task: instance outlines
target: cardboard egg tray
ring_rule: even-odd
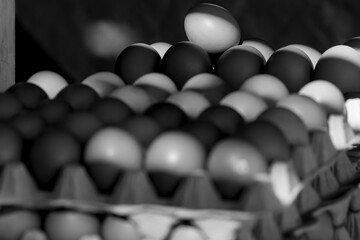
[[[336,151],[333,147],[327,132],[317,132],[312,134],[310,145],[298,146],[293,148],[293,155],[291,160],[303,185],[303,189],[296,197],[294,202],[287,206],[282,205],[275,196],[269,183],[259,183],[245,191],[238,200],[224,201],[214,189],[209,176],[204,172],[198,172],[187,177],[177,189],[172,198],[162,198],[158,196],[152,187],[146,171],[125,172],[113,189],[112,193],[107,195],[100,194],[83,165],[70,165],[65,167],[58,176],[55,186],[51,191],[40,191],[24,164],[20,162],[10,163],[3,167],[0,176],[0,203],[3,208],[10,207],[15,207],[49,211],[59,209],[69,209],[96,214],[111,214],[130,219],[136,222],[143,239],[154,239],[161,240],[166,239],[172,227],[182,221],[191,221],[194,227],[201,228],[205,235],[205,239],[251,239],[255,240],[270,239],[330,239],[328,238],[316,238],[319,231],[327,228],[327,232],[349,236],[349,238],[335,238],[339,239],[356,239],[356,226],[360,226],[360,190],[357,186],[359,175],[345,151]]]

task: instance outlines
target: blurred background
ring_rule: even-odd
[[[187,40],[183,25],[184,18],[188,10],[197,3],[206,2],[218,4],[228,9],[238,21],[242,32],[242,40],[251,39],[262,39],[275,49],[294,43],[304,44],[312,47],[321,52],[332,46],[341,44],[353,37],[360,36],[360,1],[348,0],[304,0],[300,1],[292,0],[226,0],[220,1],[176,0],[35,0],[16,0],[16,82],[25,81],[34,73],[41,70],[52,70],[61,74],[70,82],[77,82],[98,71],[112,71],[117,56],[125,47],[135,42],[152,43],[161,41],[173,44],[180,41]]]

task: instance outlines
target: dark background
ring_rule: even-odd
[[[128,0],[16,0],[16,81],[26,81],[34,72],[42,70],[53,70],[63,75],[69,82],[80,81],[91,74],[100,71],[112,71],[113,65],[117,55],[125,47],[134,42],[152,43],[162,41],[173,44],[183,40],[187,40],[183,25],[184,18],[188,9],[200,2],[209,2],[218,4],[228,9],[238,21],[242,32],[242,40],[256,38],[264,40],[275,49],[294,43],[306,44],[322,52],[332,46],[340,44],[353,37],[360,36],[360,1],[348,0],[304,0],[300,1],[290,0],[235,0],[213,1],[183,0]],[[107,23],[101,31],[95,32],[98,47],[109,46],[112,40],[118,43],[112,49],[112,53],[98,54],[87,44],[89,28],[96,23]],[[109,25],[118,31],[116,37],[108,39],[112,31],[105,27]]]

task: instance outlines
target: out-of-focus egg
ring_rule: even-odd
[[[174,82],[167,76],[161,73],[149,73],[144,75],[135,81],[133,84],[134,85],[144,89],[153,97],[158,101],[162,101],[171,94],[172,94],[178,91],[176,86]]]
[[[34,84],[27,82],[21,82],[13,85],[5,91],[11,93],[17,97],[21,102],[25,109],[26,108],[31,109],[35,108],[40,105],[43,101],[48,100],[48,96],[44,90],[38,86]]]
[[[0,120],[9,120],[23,109],[23,106],[21,102],[16,96],[12,94],[7,92],[2,92],[4,93],[0,93]]]
[[[205,109],[198,117],[197,119],[201,121],[208,121],[212,123],[218,127],[224,135],[231,135],[235,133],[238,127],[243,126],[241,125],[245,124],[245,120],[236,110],[229,106],[221,105],[215,105]]]
[[[52,240],[78,240],[85,236],[91,236],[98,235],[100,230],[100,223],[96,216],[86,213],[79,212],[75,211],[68,210],[66,211],[56,211],[49,213],[45,220],[44,224],[44,228],[46,232],[48,237]]]
[[[197,92],[193,91],[185,90],[187,91],[181,91],[170,96],[165,101],[173,104],[179,107],[186,113],[189,118],[195,118],[205,109],[210,106],[210,102],[201,94]]]
[[[95,103],[90,110],[91,112],[97,116],[97,118],[101,120],[103,124],[107,126],[112,125],[117,126],[123,123],[126,119],[134,114],[133,110],[124,102],[118,99],[110,97],[104,97]]]
[[[80,83],[74,83],[69,85],[63,89],[56,95],[56,99],[58,99],[66,102],[71,106],[73,110],[88,110],[100,97],[95,90],[88,86]]]
[[[240,90],[243,91],[249,92],[262,98],[271,106],[276,104],[280,100],[290,94],[287,88],[284,83],[274,76],[266,74],[259,74],[254,76],[247,79],[241,86]]]
[[[28,231],[34,229],[39,229],[41,226],[41,220],[39,215],[35,212],[27,210],[23,210],[19,209],[20,210],[11,210],[0,213],[0,239],[5,240],[18,240]]]
[[[323,130],[327,130],[327,116],[325,110],[317,102],[312,99],[308,97],[296,94],[292,94],[278,102],[277,106],[282,107],[288,109],[293,112],[300,117],[309,131]]]
[[[267,172],[267,161],[266,159],[255,146],[243,140],[230,138],[228,138],[220,141],[214,146],[208,157],[207,168],[211,177],[214,179],[225,180],[241,185],[247,185],[255,181],[255,176],[258,174],[263,174]]]
[[[126,105],[130,107],[133,112],[140,114],[144,112],[147,108],[155,102],[155,101],[154,97],[153,97],[143,89],[137,86],[131,85],[126,85],[128,86],[121,87],[116,89],[109,94],[108,97],[110,97],[123,101]]]
[[[30,150],[28,162],[32,175],[42,189],[50,190],[54,185],[57,175],[62,168],[68,164],[77,163],[80,161],[81,153],[81,146],[77,139],[72,135],[66,131],[58,129],[50,129],[36,138]]]
[[[88,170],[96,185],[100,191],[109,193],[112,189],[122,171],[138,170],[142,164],[143,149],[137,139],[128,132],[118,127],[106,127],[95,132],[85,145],[84,154],[84,160]]]
[[[124,81],[117,75],[111,72],[105,72],[107,71],[103,72],[99,72],[92,74],[83,80],[82,83],[94,89],[101,97],[105,96],[113,90],[118,87],[125,85]]]
[[[192,90],[200,93],[206,97],[212,104],[217,104],[224,96],[230,92],[230,89],[228,85],[218,76],[214,74],[208,73],[201,73],[194,76],[188,80],[185,84],[182,89],[182,91],[187,90]]]
[[[132,221],[126,220],[122,218],[113,216],[107,216],[101,226],[101,234],[104,239],[105,240],[138,240],[142,239],[139,231],[136,225]]]
[[[345,100],[344,96],[338,87],[337,87],[332,83],[328,81],[322,80],[315,80],[305,85],[300,89],[299,94],[300,95],[306,96],[311,98],[321,105],[328,114],[340,114],[340,115],[344,114],[345,108]]]
[[[304,145],[309,144],[309,135],[306,127],[304,123],[298,115],[288,109],[279,107],[274,107],[268,109],[261,114],[258,118],[260,120],[268,121],[273,124],[283,133],[287,140],[289,144],[294,145]]]
[[[220,106],[221,105],[227,106],[232,108],[240,114],[246,121],[246,122],[250,122],[254,120],[268,107],[265,101],[261,98],[251,93],[250,93],[243,91],[234,91],[225,96],[220,102]]]
[[[188,117],[184,111],[181,108],[174,104],[167,102],[160,102],[153,105],[146,110],[144,114],[150,117],[156,121],[161,127],[164,131],[167,130],[177,129],[183,125],[188,121]]]
[[[190,174],[194,171],[202,168],[205,160],[205,152],[204,148],[196,138],[187,133],[178,131],[169,131],[163,133],[156,137],[150,145],[145,156],[145,166],[148,171],[161,171],[170,173],[181,176]]]

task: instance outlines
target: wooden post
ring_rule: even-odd
[[[0,0],[0,93],[6,89],[11,85],[15,84],[15,0]]]

